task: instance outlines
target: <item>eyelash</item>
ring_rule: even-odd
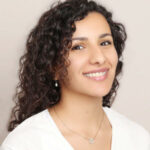
[[[107,43],[107,45],[103,45],[106,46],[111,45],[113,43],[110,41],[105,41],[101,43],[101,46],[103,46],[102,44]]]
[[[81,45],[76,45],[72,47],[72,50],[79,50],[78,46],[79,47],[81,47],[79,46],[84,47]]]
[[[105,41],[99,44],[102,46],[107,46],[112,44],[112,42],[110,41]],[[81,45],[76,45],[72,47],[72,50],[78,50],[83,49],[78,47],[83,47],[83,48],[85,47]],[[107,42],[107,45],[102,45],[105,44],[106,44]]]

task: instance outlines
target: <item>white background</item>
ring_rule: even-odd
[[[102,4],[104,4],[107,8],[113,12],[114,19],[123,23],[126,27],[128,35],[128,39],[126,45],[124,53],[124,69],[120,87],[118,91],[118,94],[112,108],[116,110],[145,127],[150,132],[150,71],[150,6],[150,0],[101,0]],[[23,53],[27,36],[30,31],[37,22],[42,13],[47,10],[52,2],[51,0],[0,0],[0,144],[2,142],[8,133],[7,132],[6,127],[10,113],[10,111],[13,105],[12,97],[14,94],[18,79],[17,73],[18,69],[19,59]]]

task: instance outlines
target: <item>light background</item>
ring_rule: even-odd
[[[114,19],[121,22],[125,25],[128,34],[128,38],[125,49],[124,54],[124,68],[123,75],[120,81],[121,84],[115,101],[112,107],[114,109],[140,124],[150,132],[150,68],[150,6],[150,0],[125,0],[127,1],[119,0],[98,0],[104,4],[109,10],[113,11]],[[11,109],[13,105],[12,97],[14,94],[16,86],[18,82],[18,77],[17,75],[19,58],[23,53],[27,36],[30,31],[34,26],[37,23],[38,19],[45,10],[47,10],[52,2],[52,0],[0,0],[0,145],[8,133],[6,129],[6,124],[7,124]]]

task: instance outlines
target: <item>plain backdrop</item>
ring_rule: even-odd
[[[122,22],[125,26],[128,34],[128,39],[126,43],[126,47],[124,53],[124,69],[120,83],[120,87],[118,91],[118,94],[112,108],[121,113],[140,124],[150,132],[150,68],[150,4],[150,0],[99,0],[100,3],[104,4],[109,10],[113,12],[113,16],[114,20]],[[23,54],[25,46],[26,38],[30,31],[34,26],[37,22],[42,13],[50,7],[52,0],[0,0],[0,145],[8,133],[7,130],[7,124],[10,114],[11,109],[14,104],[12,100],[18,80],[19,58]]]

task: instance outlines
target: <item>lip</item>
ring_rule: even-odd
[[[82,73],[85,74],[91,73],[102,72],[106,72],[110,69],[106,68],[100,68],[102,69],[93,70],[86,72]]]
[[[83,75],[90,73],[102,72],[106,72],[106,74],[102,76],[98,77],[91,77],[85,76],[86,78],[91,79],[97,81],[103,81],[107,78],[109,69],[107,68],[101,68],[103,69],[99,69],[90,71],[83,73]]]

